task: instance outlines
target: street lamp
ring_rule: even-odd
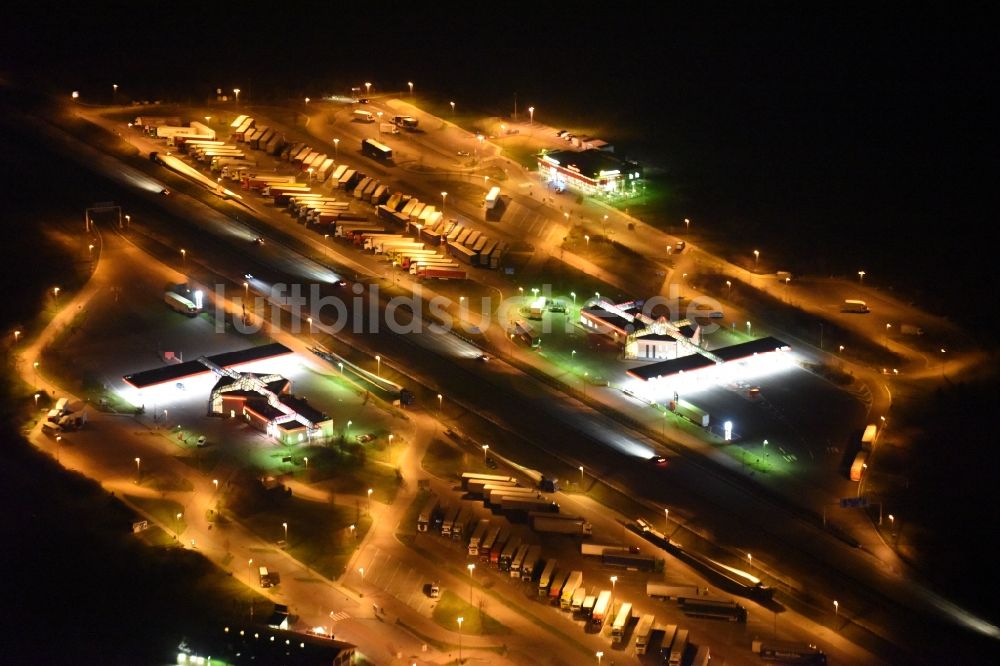
[[[141,458],[135,456],[134,461],[136,463],[137,473],[137,482],[138,484],[140,477],[141,479]]]
[[[76,100],[77,99],[79,98],[79,92],[77,91],[73,91],[71,94],[72,99]]]
[[[843,345],[839,345],[839,352],[842,353],[844,352],[845,346]]]
[[[185,249],[181,249],[180,251],[182,255],[182,261],[185,266],[186,264],[186,251]]]
[[[687,217],[686,219],[685,217],[684,222],[686,226],[686,232],[689,233],[690,223],[690,221]]]
[[[453,116],[454,116],[455,110],[455,102],[451,100],[450,104]]]
[[[749,569],[751,573],[752,571],[752,555],[751,553],[747,553],[748,562],[749,564]]]
[[[21,330],[15,330],[14,333],[14,340],[15,344],[17,343],[19,338],[21,334]]]
[[[473,593],[473,583],[474,579],[473,577],[473,573],[475,569],[475,564],[471,563],[467,565],[470,576],[470,590],[469,603],[471,607],[473,601],[472,597]]]
[[[369,517],[371,514],[371,498],[373,491],[372,487],[366,490],[368,491],[367,492],[368,511]]]
[[[767,439],[764,439],[762,443],[762,453],[765,460],[765,465],[766,463],[767,455],[766,448],[768,444],[769,443]]]
[[[860,270],[859,272],[858,270],[859,279],[859,283],[863,284],[863,279],[866,273],[864,270]]]
[[[727,289],[727,297],[728,299],[731,295],[731,286],[732,284],[730,280],[726,280],[725,285],[726,283]]]
[[[441,191],[442,201],[442,214],[444,213],[446,202],[447,194],[449,194],[445,191]]]
[[[54,298],[58,298],[58,294],[61,288],[59,287],[55,287],[53,288]]]
[[[758,266],[759,254],[760,254],[758,250],[754,250],[753,252],[755,259],[754,270],[756,271]]]
[[[248,584],[252,584],[252,565],[254,561],[252,557],[248,561]]]
[[[381,359],[380,355],[375,355],[375,359],[377,362],[377,376],[380,377],[380,367]]]
[[[489,446],[490,445],[486,444],[482,446],[484,453],[484,461],[487,459],[488,455]]]
[[[462,655],[462,625],[464,621],[464,617],[458,617],[457,621],[459,629],[459,657],[458,661],[460,665],[463,662]]]
[[[598,665],[600,665],[602,657],[604,656],[604,652],[602,651],[597,651],[596,654]]]
[[[411,81],[408,82],[409,91],[411,98],[413,95],[413,91],[414,83]]]
[[[666,530],[665,534],[669,533],[669,508],[664,508],[665,514],[665,530]]]
[[[213,479],[213,482],[214,488],[217,492],[219,483],[218,479]]]
[[[304,100],[305,103],[307,104],[311,101],[309,97],[305,97]]]
[[[352,537],[355,535],[355,530],[356,526],[354,524],[350,524],[352,525],[349,525],[349,530]]]
[[[586,242],[587,247],[589,248],[589,243],[590,237],[589,235],[585,235],[584,237]]]
[[[40,393],[35,393],[34,396],[35,407],[37,408],[38,404],[39,396],[40,398]]]
[[[240,89],[238,88],[234,88],[233,90],[235,97],[235,103],[238,104],[238,98],[240,93]]]
[[[572,296],[574,307],[576,303],[576,296],[575,292],[570,292],[571,298]]]
[[[533,106],[528,107],[529,113],[529,124],[533,124],[533,114],[534,110],[535,110]]]
[[[581,488],[582,488],[585,482],[584,475],[584,468],[583,466],[579,466],[579,470],[581,477]]]
[[[335,148],[335,159],[339,159],[339,145],[340,139],[338,138],[334,138],[333,141]]]
[[[369,82],[367,82],[364,84],[366,88],[366,95],[370,95],[370,91],[371,83]]]
[[[353,422],[349,419],[346,423],[345,430],[345,437],[349,437],[349,430]]]
[[[835,610],[835,615],[839,616],[839,601],[835,600],[834,599],[833,603]]]
[[[88,247],[88,249],[89,257],[92,258],[92,254],[94,246],[93,244],[89,244]]]
[[[364,581],[365,571],[364,567],[359,567],[359,569],[358,570],[361,576],[362,580],[363,583]]]
[[[443,406],[443,397],[441,393],[437,394],[437,398],[439,402],[439,414],[442,410]]]
[[[287,522],[283,522],[282,525],[284,532],[284,540],[287,545],[288,537],[288,526]]]

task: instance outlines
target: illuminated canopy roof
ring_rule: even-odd
[[[639,170],[636,164],[627,162],[606,151],[594,149],[580,151],[553,151],[539,158],[539,160],[553,163],[569,171],[573,171],[593,180],[599,180],[603,176]]]
[[[124,376],[124,381],[137,389],[143,389],[160,384],[178,381],[213,372],[210,368],[198,360],[194,360],[174,365],[167,366]],[[293,353],[290,349],[279,343],[269,344],[232,352],[227,352],[207,357],[213,364],[222,368],[231,368],[248,363]]]
[[[630,369],[626,371],[628,375],[644,381],[665,377],[718,365],[713,359],[697,354],[677,358]],[[725,363],[739,360],[759,354],[781,350],[790,348],[787,344],[773,337],[763,338],[718,349],[712,350],[711,354]]]

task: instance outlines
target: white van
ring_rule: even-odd
[[[353,120],[361,122],[371,123],[375,121],[375,116],[372,112],[365,110],[356,110],[352,112]]]

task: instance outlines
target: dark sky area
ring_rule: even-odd
[[[849,274],[865,267],[873,284],[908,284],[921,294],[938,297],[971,288],[990,256],[983,236],[992,230],[993,116],[987,102],[996,69],[996,47],[987,16],[965,6],[960,13],[901,5],[766,3],[698,4],[638,3],[587,10],[581,4],[407,3],[374,6],[368,3],[214,4],[105,3],[68,7],[37,3],[14,10],[2,26],[2,66],[53,91],[80,89],[86,98],[107,100],[112,82],[137,99],[204,99],[212,89],[240,86],[246,99],[340,92],[368,80],[376,90],[401,90],[412,79],[420,91],[486,111],[510,111],[517,91],[522,110],[534,103],[540,116],[603,125],[614,143],[646,163],[662,166],[683,195],[674,216],[687,217],[787,259],[788,269]]]

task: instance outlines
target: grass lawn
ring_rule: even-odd
[[[365,496],[369,488],[373,489],[372,500],[391,504],[394,500],[401,482],[396,468],[378,461],[384,460],[384,453],[377,453],[372,456],[373,460],[368,460],[369,451],[361,445],[347,443],[342,448],[338,445],[304,447],[295,451],[296,460],[307,456],[309,460],[308,471],[303,464],[299,470],[301,480],[314,483],[323,482],[326,488],[340,494],[352,494]]]
[[[510,633],[510,629],[495,619],[471,605],[452,592],[444,590],[433,611],[433,620],[447,630],[458,631],[457,617],[463,617],[462,633],[468,635],[500,635]]]
[[[467,471],[463,465],[463,460],[466,456],[461,450],[440,439],[434,439],[429,445],[422,461],[423,468],[430,473],[440,478],[450,479],[459,477],[463,471]]]
[[[338,506],[287,496],[272,502],[262,502],[256,507],[242,506],[237,502],[234,511],[241,522],[266,540],[277,543],[285,538],[284,522],[288,525],[287,549],[293,557],[329,578],[336,578],[341,575],[354,549],[370,527],[371,521],[364,513],[364,505],[359,508]],[[350,525],[356,526],[352,536]]]
[[[172,500],[153,498],[131,495],[125,495],[126,500],[148,513],[166,529],[175,531],[182,535],[187,526],[184,518],[184,507],[179,503]],[[177,514],[181,514],[181,518],[177,520]]]

